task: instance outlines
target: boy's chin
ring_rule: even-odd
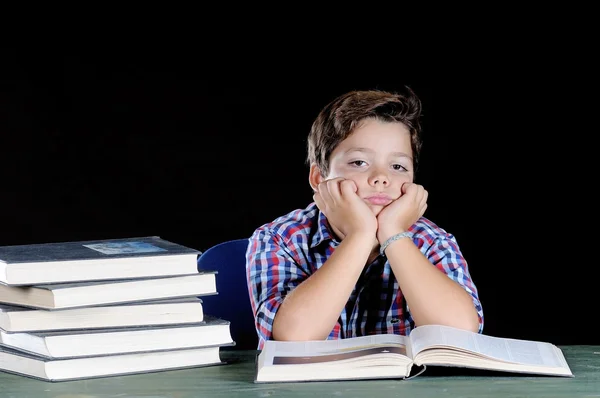
[[[384,207],[385,206],[375,205],[369,205],[369,207],[375,216],[379,216],[378,215],[382,210]]]

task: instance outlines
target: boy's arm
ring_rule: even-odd
[[[265,250],[259,250],[253,245],[251,249],[260,254],[249,257],[249,282],[254,290],[255,311],[259,332],[264,339],[272,337],[278,340],[320,340],[328,337],[335,325],[366,263],[376,238],[377,221],[373,213],[356,193],[357,187],[353,181],[340,178],[321,181],[315,189],[314,197],[316,205],[326,216],[331,227],[343,234],[343,240],[333,253],[318,270],[313,273],[307,265],[304,271],[289,253],[293,251],[288,248],[282,238],[275,234],[265,240]]]
[[[363,269],[372,247],[372,235],[347,235],[328,260],[314,273],[287,295],[280,308],[275,318],[273,328],[273,337],[277,340],[321,340],[327,338],[335,325]]]
[[[286,245],[281,237],[275,233],[267,230],[260,230],[250,240],[250,246],[247,255],[247,274],[252,306],[255,316],[257,330],[261,341],[260,345],[269,339],[292,340],[326,339],[335,325],[360,274],[371,249],[371,240],[358,234],[347,236],[336,249],[332,256],[311,276],[309,265],[300,265],[294,258],[293,253]]]
[[[313,198],[317,206],[327,218],[330,227],[343,237],[340,244],[319,269],[287,295],[274,321],[273,335],[276,340],[324,340],[330,333],[345,306],[368,259],[376,239],[377,221],[373,213],[357,194],[357,188],[355,182],[339,177],[319,182],[315,189]]]
[[[386,251],[386,255],[410,309],[410,313],[417,326],[428,324],[440,324],[478,332],[482,332],[483,326],[483,315],[476,289],[470,278],[466,264],[455,243],[449,239],[439,239],[432,249],[431,260],[424,256],[411,239],[401,239],[389,245]]]
[[[468,330],[482,332],[483,316],[475,287],[471,282],[466,263],[457,245],[452,236],[442,231],[442,237],[434,232],[428,238],[433,244],[427,251],[426,257],[410,238],[402,238],[393,242],[385,249],[385,253],[410,309],[410,313],[416,325],[433,324],[441,324]],[[421,185],[406,182],[402,187],[402,196],[379,212],[377,237],[382,245],[392,236],[407,231],[423,214],[427,206],[428,193]]]

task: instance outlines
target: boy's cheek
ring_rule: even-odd
[[[363,191],[363,189],[362,187],[366,184],[359,178],[354,177],[356,176],[349,176],[347,175],[342,177],[346,178],[344,179],[350,180],[354,182],[357,188],[357,193],[360,197],[361,195],[361,191]]]

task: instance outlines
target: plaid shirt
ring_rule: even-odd
[[[306,209],[295,210],[257,229],[249,239],[249,245],[246,253],[248,286],[259,339],[258,349],[263,349],[264,341],[271,338],[274,318],[287,292],[292,290],[320,268],[331,255],[339,243],[329,231],[327,219],[312,202]],[[334,339],[384,333],[408,335],[414,327],[414,322],[387,258],[380,255],[364,269],[328,339]],[[483,313],[476,287],[470,277],[467,264],[460,251],[455,238],[423,216],[410,229],[414,243],[433,265],[463,287],[471,295],[479,317],[479,334],[483,329]]]

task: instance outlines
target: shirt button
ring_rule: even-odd
[[[399,319],[397,318],[392,318],[391,321],[392,324],[395,324],[399,322]]]

